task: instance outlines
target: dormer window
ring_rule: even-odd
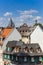
[[[23,31],[24,33],[24,30]]]
[[[29,51],[31,53],[35,52],[34,51],[32,47],[31,47]]]
[[[17,52],[15,53],[19,52],[19,47],[15,47],[14,50],[14,52]]]
[[[24,49],[25,54],[26,53],[28,52],[28,48],[26,46]]]
[[[20,32],[21,34],[21,29]]]
[[[27,30],[26,31],[27,33]]]
[[[40,47],[39,46],[36,50],[37,53],[40,53],[41,51]]]

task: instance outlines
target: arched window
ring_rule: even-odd
[[[28,51],[28,47],[25,47],[24,50],[25,53],[29,52]]]
[[[15,53],[19,52],[19,47],[15,47],[14,50]]]

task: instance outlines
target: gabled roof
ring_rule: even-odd
[[[2,36],[2,41],[0,41],[0,44],[2,44],[4,39],[7,37],[8,37],[8,35],[12,32],[13,28],[5,28],[1,29],[0,33],[1,31],[0,36],[1,38]]]
[[[2,37],[6,38],[11,32],[13,29],[11,28],[7,28],[3,29],[3,32]]]
[[[6,46],[9,40],[10,41],[14,40],[15,42],[15,40],[18,41],[22,39],[21,35],[20,34],[15,27],[14,29],[13,27],[13,30],[9,35],[3,42],[2,50],[3,48],[3,50],[6,49]]]

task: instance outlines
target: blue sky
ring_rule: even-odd
[[[30,25],[34,23],[35,19],[39,20],[37,21],[43,23],[43,0],[0,0],[0,26],[7,26],[9,22],[9,18],[12,17],[13,21],[14,22],[16,26],[18,26],[24,23],[30,24]]]

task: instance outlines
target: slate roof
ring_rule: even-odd
[[[23,44],[22,41],[9,41],[6,46],[9,47],[20,46]]]
[[[20,50],[19,52],[15,53],[14,49],[10,52],[6,52],[6,51],[3,53],[10,54],[14,54],[18,56],[43,56],[43,53],[42,52],[38,53],[36,51],[37,48],[40,48],[41,49],[38,43],[33,44],[32,42],[32,44],[28,44],[27,42],[27,44],[23,44],[23,42],[21,41],[9,41],[6,46],[9,47],[13,47],[17,46],[21,48],[22,50],[23,51]],[[31,53],[29,52],[25,53],[23,50],[23,48],[26,48],[27,46],[28,50],[31,49],[35,50]]]

